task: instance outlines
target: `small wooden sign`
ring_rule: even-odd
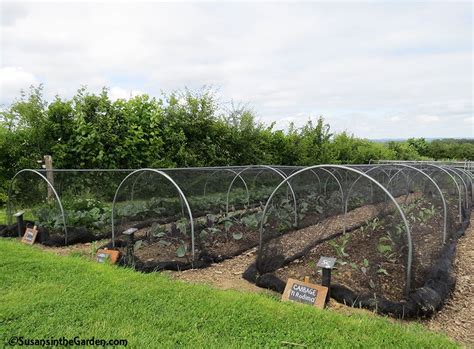
[[[23,236],[21,241],[24,243],[28,244],[33,245],[36,239],[38,232],[36,224],[33,228],[26,228],[25,234]]]
[[[96,261],[99,263],[104,263],[109,260],[111,264],[115,264],[118,260],[120,255],[120,252],[116,250],[100,249],[97,252],[96,257]]]
[[[325,308],[324,307],[326,298],[328,290],[327,287],[322,286],[310,283],[289,278],[286,285],[282,298],[283,301],[291,301],[311,305],[321,309]]]

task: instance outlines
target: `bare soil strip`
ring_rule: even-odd
[[[271,292],[261,288],[243,279],[242,274],[246,269],[256,258],[257,248],[253,248],[245,253],[230,259],[224,260],[223,262],[214,264],[206,268],[200,269],[193,269],[176,272],[168,272],[173,278],[196,283],[205,283],[218,288],[225,289],[233,289],[243,291],[266,292]]]
[[[471,219],[470,224],[466,231],[464,236],[458,240],[455,263],[456,283],[455,291],[452,296],[445,305],[434,317],[427,321],[421,322],[431,330],[444,332],[449,336],[461,343],[470,348],[474,348],[474,225],[474,215],[471,215]]]

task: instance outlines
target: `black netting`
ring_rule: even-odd
[[[333,271],[333,280],[336,284],[334,298],[352,304],[359,298],[359,305],[375,308],[382,312],[405,316],[430,313],[441,304],[453,286],[450,269],[453,243],[468,218],[470,203],[470,179],[466,174],[433,166],[414,166],[406,164],[392,164],[369,166],[318,166],[306,169],[291,177],[275,191],[266,206],[263,218],[262,240],[257,261],[245,272],[244,277],[262,287],[282,291],[288,277],[301,278],[308,276],[315,282],[321,282],[321,271],[315,266],[321,256],[338,257],[337,267]],[[291,199],[284,187],[290,183],[296,195],[298,221],[296,225],[291,225],[291,217],[294,211],[290,203]],[[423,305],[419,298],[424,294],[427,298]]]
[[[121,233],[129,228],[134,227],[139,229],[135,234],[134,264],[138,269],[148,271],[163,269],[184,269],[202,267],[240,254],[259,244],[259,224],[263,206],[273,190],[286,177],[285,168],[275,168],[267,166],[242,167],[173,169],[139,171],[127,178],[118,191],[114,212],[116,223],[114,229],[118,241],[114,241],[111,245],[120,245],[125,253],[127,243]],[[136,206],[140,207],[143,214],[139,217],[126,213]]]
[[[372,308],[401,317],[428,314],[438,307],[448,295],[454,284],[451,265],[457,239],[465,227],[470,215],[473,196],[472,173],[462,168],[436,163],[391,163],[363,165],[325,165],[309,167],[255,166],[204,168],[121,170],[23,170],[12,181],[8,204],[9,226],[0,227],[1,236],[19,236],[12,213],[23,210],[26,224],[36,224],[40,231],[38,241],[48,245],[64,245],[113,237],[106,247],[118,249],[122,252],[121,264],[131,265],[142,271],[199,268],[233,257],[259,245],[257,261],[245,271],[244,277],[260,286],[282,291],[288,278],[301,278],[308,276],[316,283],[321,282],[321,271],[315,266],[321,256],[332,256],[338,259],[333,275],[332,296],[341,302]],[[131,228],[135,229],[132,236],[123,233]]]
[[[41,170],[25,170],[19,172],[11,182],[11,188],[7,208],[7,215],[11,225],[15,224],[13,214],[19,210],[25,211],[25,219],[30,220],[40,227],[44,233],[38,241],[48,245],[61,245],[92,241],[111,236],[111,205],[116,188],[125,175],[131,171],[124,170],[55,170],[51,171]],[[10,234],[14,230],[11,226],[4,231],[4,235]]]

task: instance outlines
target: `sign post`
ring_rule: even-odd
[[[23,220],[24,211],[20,211],[14,214],[15,218],[16,217],[18,233],[18,237],[22,237],[24,228],[24,218]]]
[[[135,228],[130,228],[123,232],[123,236],[124,235],[128,237],[127,245],[126,260],[126,264],[129,265],[133,265],[134,263],[134,233],[139,229]]]
[[[332,268],[334,267],[336,260],[336,258],[332,257],[326,257],[322,256],[319,260],[317,266],[321,268],[322,268],[322,286],[326,286],[328,290],[326,299],[326,303],[329,302],[330,296],[331,276]]]

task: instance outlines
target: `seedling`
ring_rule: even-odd
[[[181,241],[181,245],[179,247],[176,252],[177,257],[181,258],[185,256],[186,254],[186,246],[183,241]]]
[[[345,252],[345,248],[346,248],[350,239],[350,238],[349,234],[344,234],[338,239],[329,241],[329,243],[334,249],[339,258],[349,257],[349,254]]]

